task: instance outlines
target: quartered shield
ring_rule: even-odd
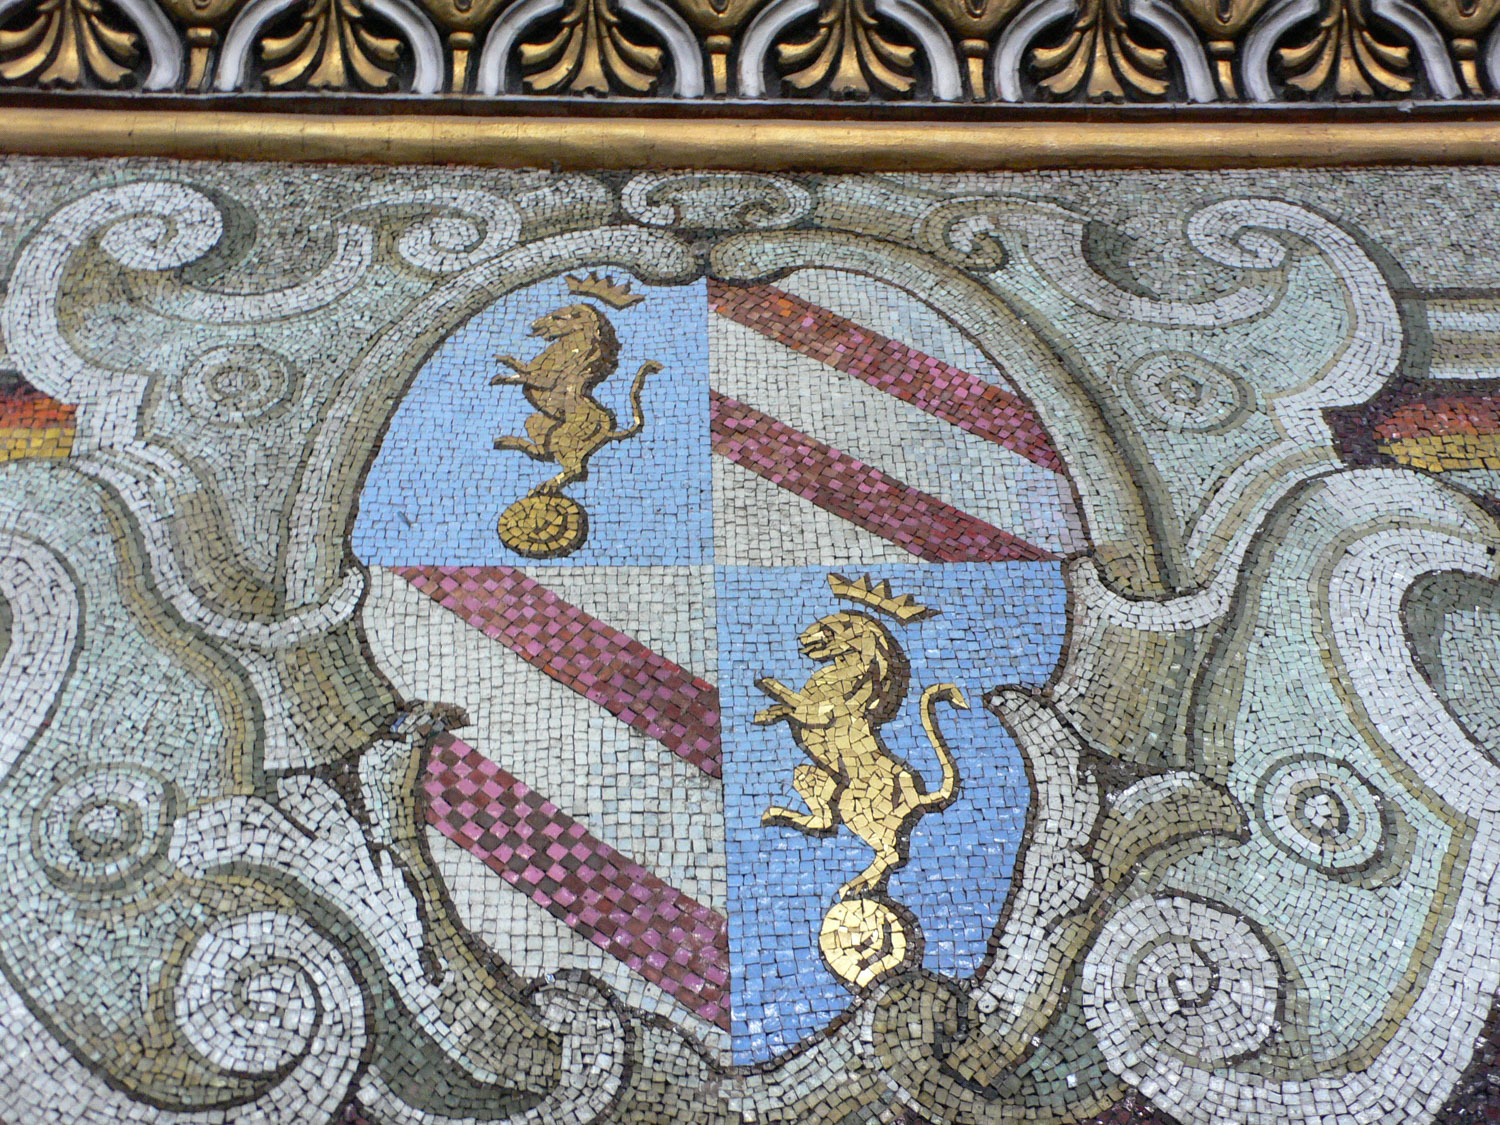
[[[1082,527],[1061,462],[1029,405],[964,335],[914,296],[866,278],[808,268],[766,284],[645,285],[621,271],[574,271],[511,293],[468,321],[423,365],[394,416],[366,480],[351,545],[372,576],[363,622],[378,662],[407,699],[441,702],[450,727],[435,740],[422,781],[428,842],[462,923],[523,977],[581,968],[604,978],[626,1001],[671,1020],[727,1062],[761,1064],[814,1039],[874,983],[915,968],[955,980],[971,977],[989,960],[1028,814],[1030,784],[1016,744],[990,699],[996,688],[1042,686],[1062,654],[1066,602],[1060,559],[1082,548]]]

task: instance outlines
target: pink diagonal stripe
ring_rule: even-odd
[[[722,776],[718,688],[560,598],[513,567],[407,566],[392,569],[420,590],[563,685],[575,690],[711,776]]]
[[[857,377],[868,384],[957,427],[998,444],[1051,471],[1062,472],[1062,465],[1034,411],[1023,400],[984,380],[771,285],[735,286],[711,279],[707,282],[710,309],[783,345]]]
[[[891,541],[923,559],[938,562],[1041,560],[1055,558],[1049,552],[969,515],[874,468],[808,436],[763,413],[715,391],[710,391],[711,441],[715,452],[839,517]]]
[[[729,1030],[727,925],[725,918],[669,885],[592,834],[582,825],[459,739],[445,733],[435,739],[424,784],[427,821],[556,918],[664,990],[691,1012]]]

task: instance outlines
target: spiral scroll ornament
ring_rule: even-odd
[[[93,893],[108,893],[131,887],[163,856],[170,841],[177,803],[176,789],[170,782],[139,766],[113,764],[91,769],[58,785],[45,797],[33,815],[32,847],[50,881],[71,891],[85,886]]]
[[[278,414],[295,396],[298,379],[290,363],[276,352],[256,344],[218,346],[207,350],[190,363],[179,385],[179,394],[187,410],[197,419],[216,428],[235,428]]]
[[[1180,896],[1134,900],[1108,919],[1084,964],[1085,1013],[1114,1072],[1139,1085],[1157,1069],[1152,1062],[1164,1054],[1196,1068],[1209,1068],[1257,1053],[1272,1039],[1278,1026],[1282,977],[1278,961],[1248,919],[1222,906]]]
[[[365,1045],[364,1008],[359,987],[337,947],[308,923],[289,915],[264,910],[223,921],[204,933],[188,952],[174,990],[175,1023],[187,1043],[210,1064],[233,1075],[282,1078],[259,1105],[270,1109],[284,1090],[301,1109],[309,1102],[331,1105],[343,1095]]]
[[[1394,811],[1368,781],[1344,763],[1322,756],[1307,756],[1272,766],[1264,775],[1256,788],[1256,814],[1261,827],[1278,848],[1326,874],[1338,875],[1362,869],[1379,860],[1394,829]]]

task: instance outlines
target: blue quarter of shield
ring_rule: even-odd
[[[957,760],[963,786],[950,807],[922,816],[910,833],[909,862],[890,879],[888,895],[915,913],[925,939],[923,967],[956,978],[971,976],[985,961],[992,933],[1005,902],[1029,803],[1029,784],[1019,752],[1001,723],[981,705],[983,694],[997,685],[1041,686],[1060,659],[1064,637],[1066,592],[1059,563],[1020,563],[882,567],[874,576],[942,613],[909,625],[886,621],[911,663],[911,683],[902,712],[881,730],[889,749],[921,772],[929,792],[939,785],[941,766],[922,729],[917,701],[925,687],[942,682],[958,683],[972,705],[967,712],[940,706],[938,720]],[[845,827],[823,839],[760,823],[768,806],[805,807],[792,786],[793,768],[805,761],[786,724],[755,725],[751,717],[770,702],[754,682],[768,674],[796,689],[816,666],[798,651],[799,632],[825,614],[854,607],[831,596],[824,568],[718,567],[716,581],[724,766],[734,1062],[744,1065],[771,1059],[818,1031],[850,1005],[851,994],[824,962],[817,943],[821,922],[841,886],[870,862],[872,850]]]

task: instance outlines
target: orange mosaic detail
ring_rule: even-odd
[[[0,462],[39,457],[62,458],[70,454],[75,432],[74,418],[75,408],[42,394],[24,382],[17,383],[0,391]]]
[[[1490,393],[1448,396],[1437,400],[1410,405],[1397,410],[1375,428],[1379,450],[1408,466],[1434,472],[1474,469],[1500,469],[1500,400]]]

